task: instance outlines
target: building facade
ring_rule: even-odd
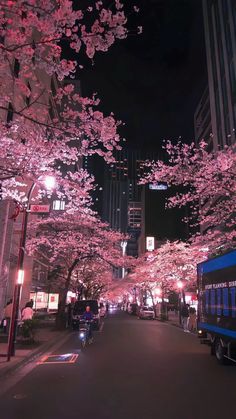
[[[114,229],[124,233],[128,233],[130,237],[127,244],[126,250],[126,254],[136,257],[138,256],[138,239],[141,233],[143,214],[143,208],[141,200],[141,194],[142,188],[139,182],[143,172],[143,165],[146,159],[154,159],[153,153],[146,153],[136,150],[123,150],[115,153],[116,162],[112,165],[105,168],[105,173],[103,187],[103,198],[102,219],[107,222]]]
[[[194,114],[194,126],[195,140],[198,145],[201,140],[203,140],[208,143],[208,148],[210,152],[213,148],[213,137],[212,133],[211,114],[209,91],[209,90],[208,86],[207,86],[202,96]]]
[[[182,208],[167,208],[166,203],[172,194],[171,188],[168,188],[166,184],[158,184],[156,185],[148,184],[142,186],[142,195],[141,204],[143,209],[142,214],[141,233],[139,239],[139,253],[141,254],[147,251],[147,237],[154,237],[155,249],[167,240],[187,239],[189,235],[189,228],[188,224],[183,222],[183,220],[186,216],[186,209]]]
[[[234,143],[236,138],[235,132],[236,128],[236,4],[235,0],[202,0],[204,21],[206,51],[208,75],[209,98],[211,119],[212,137],[212,144],[211,148],[215,150]],[[208,109],[203,116],[208,119]]]

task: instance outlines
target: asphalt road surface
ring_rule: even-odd
[[[143,321],[123,313],[118,313],[109,316],[105,321],[102,331],[95,333],[95,343],[81,352],[79,348],[78,333],[72,333],[68,340],[55,352],[61,355],[71,353],[78,355],[74,363],[45,363],[37,365],[0,398],[0,419],[197,419],[230,419],[235,417],[236,366],[218,366],[216,359],[210,356],[208,347],[200,344],[195,336],[185,333],[177,327],[155,321]]]

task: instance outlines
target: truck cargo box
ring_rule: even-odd
[[[224,338],[225,341],[236,341],[236,252],[235,250],[228,253],[203,262],[198,265],[198,328],[214,336],[218,336]]]

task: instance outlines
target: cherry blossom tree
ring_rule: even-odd
[[[98,299],[102,295],[107,292],[113,280],[113,271],[112,267],[108,264],[104,264],[104,261],[98,257],[88,259],[84,259],[76,268],[72,280],[72,284],[74,288],[78,293],[80,299],[84,298],[87,299]]]
[[[189,145],[179,142],[175,144],[167,142],[164,148],[168,156],[168,162],[158,161],[153,164],[150,171],[142,181],[143,183],[152,182],[166,182],[169,187],[174,186],[180,187],[179,192],[174,194],[168,201],[169,207],[181,207],[186,205],[190,208],[193,224],[198,221],[202,235],[195,238],[197,244],[206,242],[211,247],[212,253],[217,248],[221,247],[225,249],[231,247],[235,247],[235,221],[236,199],[235,191],[236,189],[236,161],[235,146],[226,147],[222,150],[215,152],[207,152],[207,143],[201,142],[198,147],[193,143]]]
[[[80,53],[84,51],[91,60],[98,51],[106,52],[117,39],[123,39],[128,35],[127,22],[122,2],[116,0],[106,7],[106,1],[89,1],[81,3],[86,5],[82,10],[77,3],[70,0],[8,0],[0,2],[0,134],[1,140],[0,163],[0,176],[2,197],[12,194],[14,198],[25,177],[36,180],[46,173],[58,168],[59,160],[67,166],[66,172],[74,172],[79,165],[82,156],[97,153],[108,161],[112,161],[112,151],[120,147],[117,129],[119,123],[114,118],[113,114],[105,116],[97,108],[100,102],[96,97],[84,99],[73,81],[76,72],[80,65]]]
[[[85,268],[85,262],[89,264],[90,268],[93,272],[93,277],[100,281],[100,286],[107,283],[107,275],[102,276],[101,267],[101,262],[105,272],[108,268],[115,267],[120,267],[129,262],[129,258],[124,258],[121,254],[120,242],[124,238],[122,234],[109,229],[107,224],[103,223],[92,214],[76,213],[70,215],[65,213],[60,216],[51,217],[44,219],[40,219],[31,225],[31,238],[28,243],[28,249],[32,255],[35,251],[40,251],[47,255],[51,266],[59,268],[60,273],[59,277],[61,291],[59,321],[63,316],[67,293],[71,286],[75,285],[79,270]]]
[[[207,258],[208,254],[208,248],[198,246],[194,246],[181,241],[168,241],[152,252],[148,252],[140,257],[137,261],[136,267],[129,276],[132,281],[132,286],[136,286],[141,290],[141,294],[147,291],[152,299],[154,309],[156,305],[156,297],[162,298],[161,314],[164,316],[164,298],[168,296],[169,292],[178,290],[178,284],[180,280],[183,284],[185,289],[196,289],[197,269],[197,264]],[[129,288],[131,285],[129,282]]]

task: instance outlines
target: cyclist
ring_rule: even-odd
[[[93,339],[92,334],[92,325],[93,317],[93,313],[90,308],[90,306],[86,306],[86,309],[82,317],[82,321],[83,320],[87,322],[89,326],[88,331],[88,339],[91,341]]]

